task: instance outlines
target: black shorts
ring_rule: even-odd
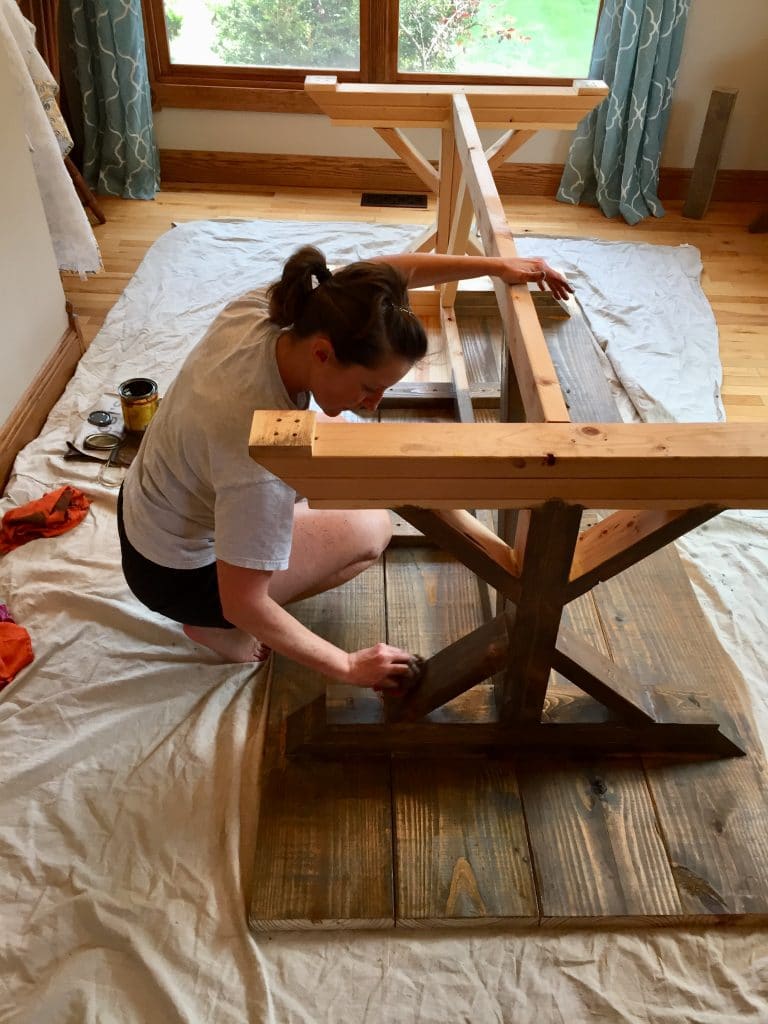
[[[177,569],[161,566],[146,558],[132,546],[126,535],[124,527],[121,489],[118,496],[117,511],[118,531],[121,545],[123,573],[131,591],[146,607],[180,623],[193,626],[223,628],[236,628],[224,617],[219,593],[216,563],[193,569]]]

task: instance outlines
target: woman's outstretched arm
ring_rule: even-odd
[[[541,258],[521,258],[504,259],[499,257],[426,253],[402,253],[375,257],[372,262],[384,262],[396,267],[406,276],[409,287],[420,287],[484,276],[498,277],[509,285],[535,283],[543,290],[549,288],[558,299],[565,299],[574,291],[565,277],[553,269]]]

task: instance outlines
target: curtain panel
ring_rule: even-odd
[[[662,217],[665,211],[657,196],[660,159],[691,0],[604,0],[588,77],[606,81],[612,92],[579,126],[573,139],[557,195],[561,202],[598,205],[608,218],[621,214],[630,225],[650,216]]]
[[[153,199],[159,185],[159,159],[155,142],[140,0],[62,0],[68,21],[63,32],[76,73],[80,93],[83,128],[83,176],[94,191],[125,198]]]

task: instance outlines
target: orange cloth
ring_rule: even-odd
[[[12,680],[18,672],[32,661],[34,657],[29,635],[26,629],[9,620],[0,622],[0,689]]]
[[[18,508],[8,511],[3,517],[0,532],[0,554],[4,554],[29,541],[41,537],[50,537],[63,533],[79,524],[85,516],[90,505],[90,501],[84,493],[70,486],[64,486]]]

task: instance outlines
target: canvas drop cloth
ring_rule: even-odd
[[[87,491],[94,503],[84,523],[61,537],[33,542],[0,559],[0,598],[31,633],[37,659],[0,696],[0,1021],[18,1024],[442,1024],[655,1022],[661,1024],[768,1022],[768,935],[765,930],[555,931],[249,935],[245,915],[254,842],[255,749],[264,725],[262,678],[249,667],[224,666],[186,641],[179,628],[139,607],[122,581],[115,525],[116,491],[97,482],[97,464],[63,462],[61,452],[96,400],[130,375],[151,375],[164,393],[183,358],[229,298],[275,277],[284,257],[301,242],[318,243],[335,262],[406,248],[414,229],[369,224],[262,222],[196,222],[177,227],[158,240],[108,317],[38,439],[23,451],[0,512],[67,482]],[[721,419],[716,326],[698,283],[700,264],[695,249],[525,238],[519,241],[523,254],[541,253],[567,271],[613,369],[626,388],[625,408],[645,418]],[[763,738],[768,736],[766,662],[761,645],[768,585],[765,516],[732,514],[698,531],[686,548],[698,591],[723,641],[748,678]]]

